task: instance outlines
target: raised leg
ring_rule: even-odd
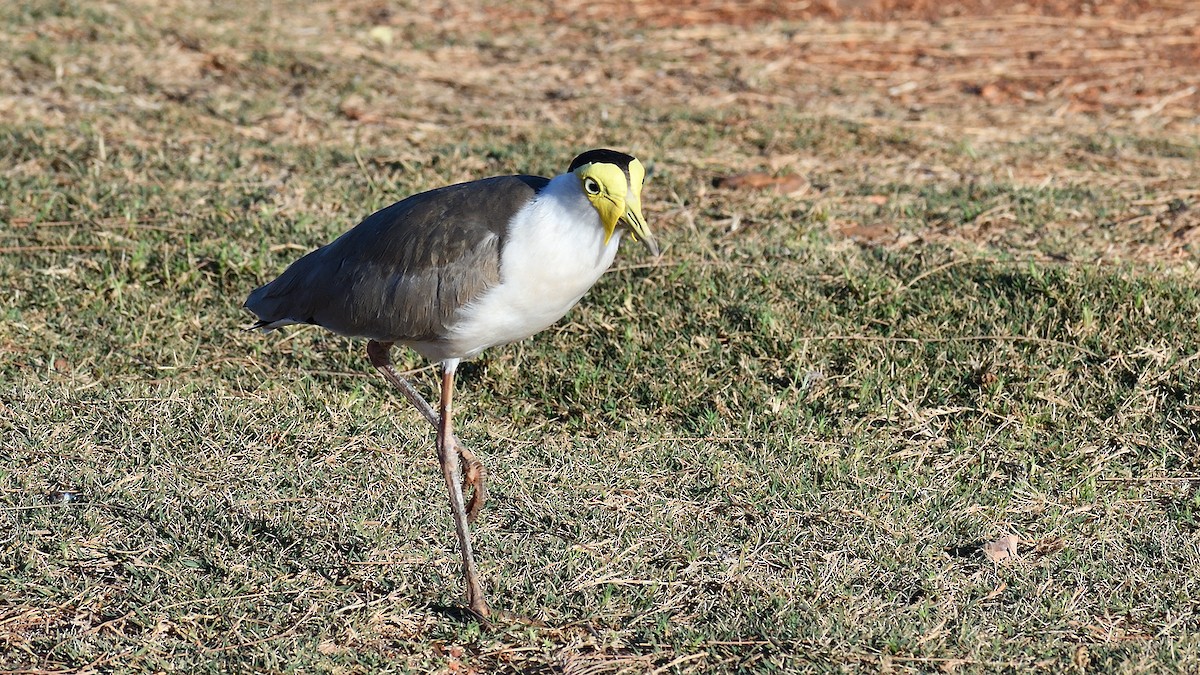
[[[439,416],[432,407],[410,383],[397,372],[391,362],[389,353],[393,343],[383,343],[372,340],[367,343],[367,352],[371,362],[391,384],[399,390],[418,410],[436,430],[440,428]],[[486,471],[477,456],[463,445],[455,435],[450,438],[466,466],[463,488],[472,487],[472,492],[466,506],[468,522],[473,523],[486,502]]]
[[[453,380],[459,359],[451,359],[444,362],[441,388],[440,421],[438,436],[439,459],[450,497],[451,507],[463,561],[468,607],[479,617],[486,620],[490,616],[491,611],[484,597],[473,554],[468,521],[462,490],[462,479],[459,454],[453,439],[452,414]]]

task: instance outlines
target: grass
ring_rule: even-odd
[[[371,3],[207,7],[39,2],[6,5],[0,53],[14,67],[0,77],[0,421],[0,673],[176,671],[491,672],[1185,672],[1200,668],[1197,438],[1200,434],[1200,286],[1196,274],[1196,118],[1173,114],[1183,97],[1131,122],[1146,103],[1062,113],[1062,101],[993,106],[967,90],[898,103],[844,64],[820,73],[779,65],[777,24],[687,26],[648,24],[614,38],[590,15],[565,20],[555,34],[467,3],[448,3],[437,18]],[[401,196],[448,182],[502,172],[556,173],[579,150],[598,144],[634,150],[654,168],[644,208],[667,252],[656,262],[632,246],[567,320],[529,341],[492,350],[460,370],[458,432],[487,463],[493,497],[475,532],[491,604],[546,623],[482,628],[463,613],[458,561],[429,429],[368,367],[361,343],[308,329],[264,336],[245,332],[244,295],[299,255]],[[713,178],[747,171],[803,176],[811,187],[799,194],[713,189]],[[852,33],[859,54],[888,47],[887,23],[785,23],[801,36]],[[1007,533],[1021,537],[1021,555],[999,564],[985,559],[980,546]],[[1148,21],[1123,24],[1122,35],[1152,50],[1163,24]],[[631,74],[594,71],[591,56],[622,54]],[[1082,29],[1102,56],[1110,46],[1091,22]],[[1125,85],[1154,93],[1152,80],[1115,80],[1104,96]],[[776,97],[782,91],[821,92],[810,104]],[[376,24],[394,29],[391,47],[370,35]],[[967,28],[959,67],[974,73]],[[953,21],[928,28],[941,46]]]

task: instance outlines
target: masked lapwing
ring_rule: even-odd
[[[294,262],[278,278],[252,292],[244,305],[260,319],[254,327],[269,330],[292,324],[316,324],[341,335],[366,338],[369,361],[436,427],[438,458],[449,494],[451,509],[462,556],[468,607],[485,620],[491,612],[482,591],[472,551],[469,525],[486,499],[483,465],[454,435],[451,415],[454,375],[460,363],[491,347],[521,340],[547,328],[567,313],[611,265],[623,233],[642,243],[656,257],[659,251],[641,212],[641,191],[646,169],[635,157],[613,150],[599,149],[585,152],[574,159],[566,172],[551,179],[525,175],[500,176],[449,186],[417,194],[378,211],[340,237]],[[388,353],[394,344],[404,344],[442,367],[439,415],[392,365]],[[473,487],[470,503],[464,501],[465,487]],[[459,458],[467,465],[465,481]]]

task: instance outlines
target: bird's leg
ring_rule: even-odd
[[[367,352],[371,362],[391,384],[397,388],[418,410],[436,430],[440,427],[439,417],[432,407],[410,383],[396,371],[390,359],[390,349],[393,343],[370,340],[367,345]],[[486,471],[477,456],[462,444],[457,437],[452,435],[452,442],[466,465],[463,485],[464,489],[469,486],[473,488],[471,495],[466,507],[468,522],[473,523],[486,502]]]
[[[440,424],[437,436],[439,460],[448,489],[452,511],[463,560],[467,600],[469,609],[485,621],[491,613],[483,594],[479,580],[472,549],[467,515],[462,492],[462,479],[459,454],[453,441],[452,412],[453,380],[459,359],[451,359],[443,362],[443,374],[441,387]]]

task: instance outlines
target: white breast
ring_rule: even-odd
[[[550,326],[567,313],[611,265],[619,244],[619,233],[607,242],[597,211],[579,190],[577,176],[566,174],[555,178],[541,191],[533,204],[518,215],[510,227],[501,258],[501,283],[462,309],[461,317],[440,347],[441,354],[425,354],[434,359],[474,357],[486,348],[526,338]]]

